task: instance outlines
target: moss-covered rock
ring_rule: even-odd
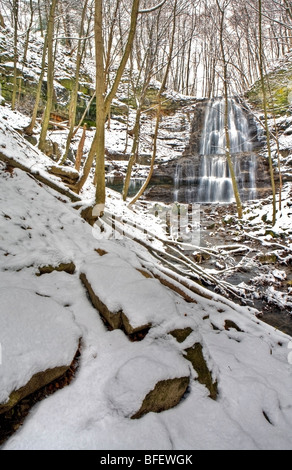
[[[227,319],[224,326],[226,331],[231,331],[229,330],[234,329],[239,332],[243,332],[244,331],[240,329],[236,323],[231,320]]]
[[[263,264],[276,264],[278,260],[277,255],[274,253],[267,253],[265,254],[259,255],[258,258],[259,262]]]
[[[291,104],[292,82],[292,63],[287,62],[285,68],[276,70],[266,75],[265,79],[268,101],[267,103],[268,107],[268,111],[277,115],[281,115],[286,114]],[[248,93],[248,99],[256,108],[263,108],[263,96],[261,82],[257,81]]]
[[[62,263],[56,266],[51,265],[39,267],[39,271],[38,275],[40,276],[46,274],[50,274],[55,271],[58,272],[65,272],[72,275],[74,274],[76,270],[76,265],[72,262],[68,263]]]
[[[218,386],[217,381],[213,382],[212,374],[208,367],[208,366],[203,354],[203,348],[200,343],[196,343],[193,347],[189,348],[185,351],[185,355],[186,359],[192,363],[194,369],[198,375],[198,380],[201,384],[206,386],[210,393],[209,397],[216,401],[218,394]]]
[[[71,92],[73,90],[74,86],[74,80],[71,78],[63,78],[59,80],[59,83],[67,90]]]
[[[139,411],[132,416],[132,419],[138,419],[147,413],[152,412],[159,413],[173,408],[179,404],[187,389],[189,385],[189,377],[182,377],[158,382],[154,389],[147,394]]]
[[[193,332],[192,328],[188,327],[184,329],[177,329],[170,332],[170,333],[179,343],[183,343],[192,333]]]

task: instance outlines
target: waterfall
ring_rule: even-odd
[[[225,153],[226,142],[225,129],[225,99],[217,99],[214,101],[210,101],[207,108],[204,129],[201,142],[201,149],[200,153],[203,155],[224,155]],[[249,134],[249,125],[248,120],[242,109],[235,99],[229,99],[228,122],[231,148],[230,149],[231,154],[234,154],[244,152],[251,152],[253,147]]]
[[[201,141],[200,152],[202,156],[201,161],[199,177],[199,185],[197,202],[208,203],[216,202],[220,203],[229,203],[234,201],[234,196],[233,187],[226,155],[225,114],[225,99],[217,99],[209,102],[206,113],[205,123]],[[230,151],[241,196],[244,200],[249,199],[254,199],[256,195],[256,156],[252,154],[253,144],[250,138],[249,124],[248,119],[242,108],[234,98],[229,100],[228,120],[230,139]],[[247,159],[242,159],[242,154],[249,154]]]
[[[234,196],[232,182],[226,157],[219,155],[210,156],[205,154],[202,158],[198,194],[198,202],[206,203],[217,202],[230,202]]]
[[[199,157],[196,152],[180,159],[177,165],[174,180],[174,201],[188,203],[230,203],[235,200],[233,186],[226,154],[225,115],[225,102],[223,98],[211,100],[207,103],[203,129],[198,147]],[[253,151],[250,122],[244,110],[234,97],[228,101],[228,120],[230,140],[230,151],[240,194],[243,201],[254,199],[257,197],[256,181],[257,161],[256,155]]]
[[[184,165],[177,164],[174,181],[174,202],[179,202],[179,192],[181,187],[181,183],[183,180],[184,192],[184,203],[193,203],[196,199],[196,194],[197,190],[196,187],[196,183],[197,179],[195,173],[195,168],[192,162],[188,162]]]

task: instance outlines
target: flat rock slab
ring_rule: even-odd
[[[60,272],[65,272],[72,275],[74,274],[76,270],[76,265],[72,262],[68,262],[70,263],[64,262],[66,263],[61,263],[55,266],[54,265],[40,266],[38,275],[50,274],[55,271]]]
[[[129,334],[133,334],[160,323],[178,314],[176,305],[170,293],[155,279],[145,278],[144,274],[116,254],[105,254],[104,256],[99,257],[84,264],[81,269],[81,279],[88,291],[93,304],[113,329],[123,328]]]
[[[20,400],[63,375],[70,366],[77,352],[82,332],[75,322],[73,316],[69,310],[61,306],[51,299],[24,289],[8,287],[0,287],[0,294],[0,344],[1,348],[0,365],[0,414],[6,412],[17,404]]]
[[[162,344],[149,344],[139,350],[139,355],[128,360],[120,367],[115,375],[107,385],[108,390],[107,393],[112,407],[119,413],[128,418],[137,419],[150,412],[155,412],[157,413],[168,410],[178,405],[182,399],[188,387],[190,380],[190,370],[187,363],[177,351],[169,348]]]
[[[54,174],[52,175],[58,176],[65,181],[76,183],[78,180],[80,176],[78,171],[73,168],[68,167],[64,166],[52,166],[48,168],[49,173]]]

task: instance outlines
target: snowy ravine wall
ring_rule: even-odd
[[[167,189],[165,183],[168,179],[171,184],[168,188],[172,201],[177,201],[183,203],[211,203],[215,202],[228,203],[233,201],[233,192],[231,179],[224,151],[225,143],[224,120],[225,104],[222,98],[211,100],[201,100],[194,109],[190,139],[181,158],[169,165],[161,166],[156,171],[152,180],[155,185],[162,181],[166,193]],[[259,155],[259,151],[262,147],[258,126],[254,118],[248,111],[237,99],[229,99],[229,124],[233,161],[241,196],[244,201],[263,197],[270,191],[270,180],[267,161]],[[148,193],[149,199],[158,191],[153,189]]]

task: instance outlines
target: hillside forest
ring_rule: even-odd
[[[292,448],[292,338],[292,113],[292,2],[285,0],[0,0],[0,450],[163,450],[171,452],[218,449],[288,450]]]

